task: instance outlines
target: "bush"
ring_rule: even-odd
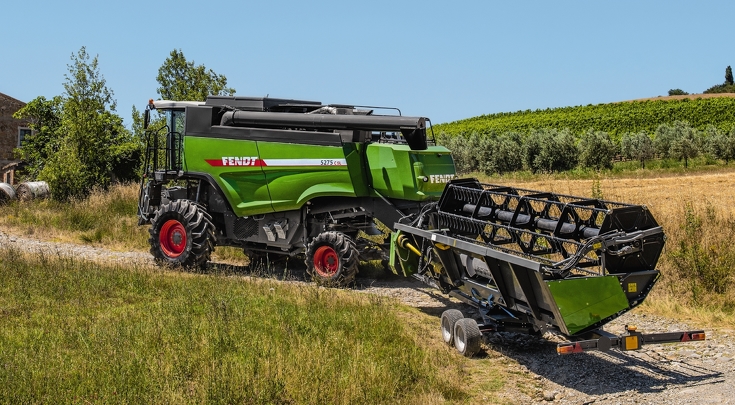
[[[707,208],[704,213],[696,211],[691,204],[686,204],[684,211],[684,220],[682,226],[685,237],[681,239],[670,255],[671,259],[680,279],[688,283],[693,301],[698,305],[708,304],[708,297],[713,294],[718,295],[727,295],[735,285],[735,280],[731,269],[735,267],[735,251],[732,247],[732,238],[735,234],[735,223],[732,219],[726,220],[718,219],[711,207]]]
[[[588,130],[581,138],[579,146],[580,154],[579,158],[581,166],[592,168],[599,170],[604,169],[612,169],[613,163],[612,161],[616,154],[618,149],[613,143],[608,133],[600,131]]]
[[[60,150],[51,157],[38,175],[38,179],[47,182],[52,193],[52,197],[58,201],[66,201],[86,195],[92,187],[89,181],[86,168],[80,159],[75,148],[69,146],[67,141]]]
[[[627,133],[623,135],[621,142],[621,153],[625,158],[636,160],[641,163],[641,168],[645,168],[645,161],[654,158],[655,152],[653,142],[646,132],[639,132],[637,133]]]
[[[579,154],[578,148],[575,143],[575,138],[569,130],[558,131],[553,129],[534,130],[528,137],[524,146],[524,162],[531,171],[535,173],[542,172],[554,172],[568,170],[573,168],[577,165]]]
[[[494,145],[493,153],[492,157],[494,170],[501,174],[521,170],[523,166],[523,162],[522,155],[523,149],[521,145],[522,139],[520,133],[511,133],[505,134],[497,139]]]
[[[442,133],[439,137],[439,143],[448,148],[452,153],[454,160],[457,173],[468,173],[474,171],[493,172],[491,156],[494,142],[489,136],[484,136],[477,133],[469,135],[462,134],[455,136],[447,136]]]
[[[714,158],[724,160],[727,164],[731,159],[735,158],[735,128],[728,132],[722,131],[713,126],[708,126],[704,132],[704,150]]]

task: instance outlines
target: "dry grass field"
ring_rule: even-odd
[[[663,226],[670,219],[677,221],[686,203],[692,204],[696,207],[705,207],[709,205],[716,207],[721,214],[731,217],[735,216],[735,166],[732,170],[727,170],[714,173],[694,173],[690,175],[672,175],[661,177],[602,178],[598,180],[562,180],[558,178],[551,178],[527,182],[517,182],[516,186],[573,195],[592,196],[596,181],[604,199],[634,204],[642,204],[647,206]]]

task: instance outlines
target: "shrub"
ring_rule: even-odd
[[[633,159],[639,161],[641,164],[641,168],[645,168],[645,161],[654,158],[655,152],[653,142],[646,132],[639,132],[637,133],[628,133],[624,134],[621,140],[621,154],[628,159]]]
[[[540,172],[554,172],[568,170],[576,166],[578,161],[579,152],[575,142],[575,138],[569,130],[558,131],[553,129],[534,130],[529,136],[524,146],[524,161],[531,171],[535,173]]]
[[[613,165],[612,161],[616,154],[618,149],[613,143],[608,133],[600,131],[596,131],[589,129],[582,137],[580,141],[579,148],[580,154],[579,158],[581,166],[592,168],[599,170],[604,169],[611,169]]]

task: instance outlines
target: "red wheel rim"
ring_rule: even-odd
[[[172,219],[164,223],[159,234],[159,241],[161,249],[166,256],[173,258],[179,257],[186,249],[187,242],[186,229],[178,220]]]
[[[315,270],[320,276],[328,278],[334,276],[339,269],[339,257],[336,251],[331,246],[321,246],[315,251],[313,261]]]

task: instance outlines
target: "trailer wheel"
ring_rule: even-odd
[[[479,352],[482,335],[475,320],[470,318],[463,318],[456,322],[454,330],[454,343],[455,347],[459,353],[466,357],[471,357]]]
[[[178,267],[200,267],[205,265],[209,260],[215,244],[214,226],[208,214],[202,208],[187,200],[176,200],[167,204],[162,205],[156,212],[151,222],[149,242],[151,246],[150,251],[157,263],[170,265]]]
[[[318,235],[307,245],[305,262],[307,267],[307,272],[318,284],[334,286],[346,286],[353,282],[358,271],[358,259],[359,253],[353,240],[348,236],[340,232],[328,231]]]
[[[442,337],[445,343],[446,343],[450,346],[454,344],[454,330],[456,322],[464,318],[462,312],[456,309],[450,309],[444,311],[441,316],[441,327]]]

